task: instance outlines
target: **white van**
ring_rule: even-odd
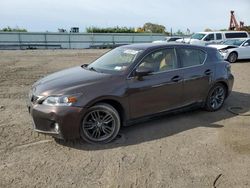
[[[197,45],[201,45],[216,44],[221,43],[225,41],[226,39],[239,38],[248,38],[249,36],[249,34],[245,31],[215,31],[211,32],[200,32],[193,34],[189,40],[187,40],[187,39],[183,42]]]

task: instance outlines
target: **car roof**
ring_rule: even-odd
[[[132,44],[121,46],[123,48],[128,48],[144,50],[149,50],[162,48],[167,47],[192,47],[197,48],[204,49],[204,50],[209,48],[210,50],[210,47],[203,46],[197,45],[187,44],[174,42],[172,43],[140,43]]]
[[[202,34],[206,34],[219,33],[240,33],[238,32],[248,33],[245,31],[212,31],[204,32],[206,31],[202,32],[196,32],[195,35],[197,33]]]

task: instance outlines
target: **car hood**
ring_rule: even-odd
[[[199,45],[203,45],[203,46],[207,43],[205,41],[196,39],[190,39],[189,42],[190,44]]]
[[[226,49],[234,48],[238,48],[238,46],[231,45],[227,45],[219,44],[217,45],[207,45],[214,48],[215,48],[219,50]]]
[[[182,39],[177,39],[176,42],[187,43],[191,42],[190,41],[190,38],[180,38]]]
[[[63,70],[49,75],[37,81],[32,87],[33,92],[37,95],[43,96],[56,95],[69,94],[76,93],[80,93],[83,91],[83,87],[84,87],[91,84],[104,81],[106,79],[112,75],[97,72],[88,70],[79,66],[80,67],[75,67]]]

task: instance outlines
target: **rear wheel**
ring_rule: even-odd
[[[81,127],[81,137],[86,141],[90,143],[96,143],[98,144],[107,143],[113,140],[117,135],[120,129],[120,118],[118,113],[115,108],[114,108],[110,105],[102,103],[103,104],[98,104],[90,108],[89,109],[83,119]]]
[[[205,106],[205,109],[208,111],[216,111],[220,109],[223,105],[226,97],[226,89],[224,85],[219,83],[212,87],[208,94]]]
[[[235,63],[237,60],[238,56],[236,52],[231,52],[228,57],[228,61],[231,63]]]

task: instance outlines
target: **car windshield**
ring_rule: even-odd
[[[227,45],[232,45],[239,46],[246,40],[235,39],[233,40],[227,40],[222,44]]]
[[[91,70],[98,71],[106,73],[115,73],[125,71],[135,60],[138,56],[138,55],[142,53],[143,50],[129,48],[123,47],[118,47],[108,52],[96,60],[87,67],[87,68]]]
[[[207,34],[198,33],[196,33],[192,35],[191,38],[192,39],[196,39],[200,40]]]

